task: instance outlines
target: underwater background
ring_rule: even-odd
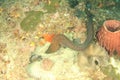
[[[118,45],[120,40],[118,40],[120,36],[119,37],[120,23],[120,0],[0,0],[0,80],[120,80],[120,59],[119,46],[115,47],[116,44],[112,45],[115,41],[119,41],[118,42]],[[109,28],[109,26],[113,33],[118,33],[118,36],[114,37],[111,37],[111,33],[107,38],[102,32],[97,35],[98,31],[103,27]],[[112,23],[108,26],[104,22],[110,20],[114,20],[118,22],[113,24]],[[81,48],[81,47],[84,49],[77,50]],[[84,43],[87,39],[87,41],[84,45]],[[103,42],[104,45],[102,45],[102,40]],[[107,43],[109,41],[112,43]],[[75,47],[72,45],[75,44]]]

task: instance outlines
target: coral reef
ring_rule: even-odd
[[[107,57],[104,57],[107,55],[104,49],[101,49],[98,45],[93,47],[89,47],[84,51],[79,52],[80,54],[78,55],[78,51],[71,50],[70,48],[65,47],[61,47],[59,50],[52,54],[45,54],[45,52],[50,44],[53,37],[54,36],[50,34],[63,34],[72,41],[74,41],[74,39],[78,39],[82,44],[84,42],[87,36],[86,35],[86,26],[85,22],[87,19],[85,13],[85,2],[83,2],[87,0],[69,0],[69,1],[73,2],[73,4],[69,2],[68,1],[68,0],[0,0],[0,80],[108,80],[119,79],[120,69],[119,65],[120,61],[112,57],[111,62],[110,64],[113,68],[105,67],[105,69],[104,69],[104,65],[107,65]],[[110,19],[114,19],[119,20],[120,18],[120,13],[119,6],[120,0],[106,0],[108,1],[102,0],[89,0],[91,4],[88,4],[88,8],[90,8],[92,13],[94,14],[93,23],[95,30],[101,25],[103,24],[103,21]],[[85,59],[87,63],[88,61],[88,66],[84,65],[84,63]],[[80,63],[77,59],[81,59]],[[20,26],[22,22],[23,26]],[[101,67],[103,67],[103,70],[101,70]],[[108,71],[106,71],[107,68],[108,68]],[[46,35],[43,34],[48,34]],[[113,77],[112,75],[113,72]],[[110,77],[112,76],[113,78]]]
[[[111,63],[107,66],[101,68],[102,71],[104,71],[102,72],[108,76],[105,78],[109,78],[104,80],[119,80],[120,78],[120,68],[119,70],[120,63],[119,59],[115,59],[111,57],[110,60],[111,61],[108,63]]]

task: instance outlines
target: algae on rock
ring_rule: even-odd
[[[116,70],[118,70],[111,65],[108,66],[104,67],[101,69],[103,72],[105,74],[109,77],[113,79],[114,80],[120,80],[120,74],[116,73]]]
[[[47,11],[49,13],[55,12],[56,11],[58,6],[59,6],[60,0],[51,0],[50,2],[46,3],[45,3],[44,7]]]
[[[43,14],[43,12],[39,11],[29,11],[28,13],[27,11],[27,16],[24,18],[20,24],[21,28],[26,31],[30,31],[35,30],[35,28],[40,21],[41,21],[41,18]]]

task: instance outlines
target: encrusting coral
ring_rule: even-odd
[[[27,12],[27,16],[24,18],[20,24],[22,29],[26,31],[30,31],[34,30],[39,22],[40,22],[41,18],[40,18],[43,14],[43,12],[39,11],[29,11],[31,12]]]

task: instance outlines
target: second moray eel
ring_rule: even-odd
[[[62,34],[58,34],[55,36],[54,36],[52,41],[51,44],[46,52],[47,53],[51,53],[57,51],[61,46],[62,45],[66,47],[68,47],[74,50],[77,50],[78,51],[86,49],[87,46],[88,48],[88,46],[93,39],[94,35],[93,19],[93,16],[88,9],[85,9],[85,11],[87,15],[87,20],[86,24],[87,32],[87,37],[83,44],[75,45],[77,44],[75,44],[71,41],[65,36]]]

